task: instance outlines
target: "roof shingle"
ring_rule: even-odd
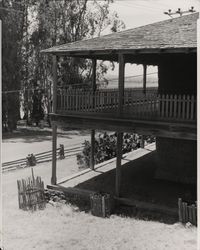
[[[59,54],[59,53],[82,52],[100,51],[113,50],[119,51],[128,50],[162,49],[197,48],[197,20],[199,16],[199,13],[194,13],[180,17],[158,22],[140,27],[106,35],[104,36],[86,40],[83,40],[75,42],[53,47],[42,51],[42,52]]]

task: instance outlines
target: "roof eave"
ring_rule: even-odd
[[[156,54],[175,53],[196,53],[197,51],[197,47],[181,47],[173,48],[175,47],[171,48],[150,48],[130,49],[117,49],[107,50],[83,50],[79,51],[67,50],[42,50],[41,53],[56,55],[60,56],[63,55],[72,57],[75,56],[87,56],[92,57],[90,56],[107,55],[126,54]]]

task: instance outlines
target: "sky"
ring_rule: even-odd
[[[123,20],[126,26],[126,29],[133,28],[160,21],[169,19],[170,17],[163,13],[171,9],[173,13],[179,8],[184,11],[188,10],[192,5],[196,11],[200,11],[200,0],[114,0],[114,2],[111,6],[111,10],[116,11],[118,14],[120,19]],[[126,65],[126,76],[142,74],[142,66]],[[116,65],[114,72],[109,71],[109,74],[113,75],[117,75],[118,68]],[[148,67],[148,72],[154,72],[158,70],[154,67]],[[180,15],[176,15],[173,17],[177,17]]]

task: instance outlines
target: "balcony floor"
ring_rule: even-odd
[[[163,119],[161,120],[155,117],[151,117],[144,119],[135,118],[134,116],[123,114],[119,116],[118,112],[106,113],[101,113],[83,112],[85,113],[77,112],[69,112],[63,112],[54,114],[50,114],[52,122],[56,123],[58,126],[85,129],[90,129],[103,130],[123,132],[134,132],[139,134],[173,138],[196,140],[197,134],[197,126],[196,122],[192,121],[182,121],[174,119]]]

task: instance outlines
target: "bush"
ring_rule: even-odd
[[[99,134],[98,138],[95,138],[95,164],[97,164],[110,159],[116,157],[117,151],[117,135],[116,133],[112,134],[109,134],[105,132],[106,133],[100,134]],[[123,140],[123,145],[122,152],[123,154],[133,151],[131,150],[135,150],[140,147],[142,137],[137,134],[124,133]],[[77,162],[80,167],[90,167],[91,147],[91,145],[89,141],[85,141],[84,144],[84,148],[82,152],[83,153],[77,154]],[[147,143],[150,143],[156,140],[153,137],[149,136],[145,136],[144,139]]]

